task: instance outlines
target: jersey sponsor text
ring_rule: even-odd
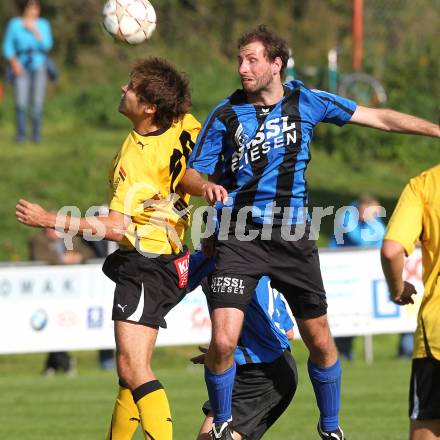
[[[281,116],[283,117],[270,119],[267,122],[263,123],[253,139],[245,143],[248,138],[244,132],[241,123],[237,130],[235,138],[239,146],[238,150],[233,154],[232,159],[231,169],[234,173],[243,168],[245,164],[251,163],[259,160],[270,151],[271,148],[276,149],[282,147],[287,147],[297,142],[296,122],[289,122],[289,116]],[[240,163],[244,157],[244,164]]]

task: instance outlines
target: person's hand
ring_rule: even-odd
[[[63,256],[63,263],[68,265],[71,264],[78,264],[82,263],[83,259],[83,257],[80,252],[72,251],[66,251]]]
[[[438,130],[437,137],[439,137],[440,139],[440,108],[438,111],[437,117],[438,115],[438,119],[437,130],[438,128],[437,132]]]
[[[19,222],[26,225],[34,227],[51,227],[47,222],[49,217],[49,212],[44,209],[40,205],[29,202],[23,199],[20,199],[16,206],[16,217]]]
[[[203,254],[207,257],[211,258],[216,256],[216,244],[217,240],[215,236],[211,236],[211,237],[204,238],[201,243],[201,246]]]
[[[13,73],[15,77],[16,77],[20,76],[24,74],[24,69],[21,63],[17,59],[13,61],[12,60],[10,65]]]
[[[417,293],[416,289],[415,288],[411,283],[404,281],[403,286],[402,292],[398,295],[394,295],[391,299],[395,304],[400,305],[414,304],[414,299],[413,301],[412,295],[416,295]]]
[[[291,328],[286,331],[286,335],[289,341],[293,341],[294,337],[294,332],[293,327]]]
[[[41,40],[41,34],[36,25],[36,21],[34,20],[25,20],[27,19],[23,20],[23,24],[24,28],[33,33],[35,37],[37,40]]]
[[[206,182],[202,188],[202,195],[211,206],[218,202],[226,203],[228,198],[228,194],[225,188],[212,182]]]
[[[204,364],[205,362],[206,353],[208,352],[208,349],[204,347],[200,346],[199,345],[199,350],[202,354],[196,356],[191,358],[190,361],[194,364]]]
[[[23,26],[24,28],[31,32],[33,32],[36,26],[35,21],[35,20],[31,19],[33,20],[28,19],[24,19],[22,20]]]

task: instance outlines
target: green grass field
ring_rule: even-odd
[[[81,440],[104,439],[110,418],[118,381],[114,372],[99,371],[96,352],[81,352],[73,354],[77,358],[78,376],[70,378],[62,376],[46,378],[40,376],[44,354],[4,356],[0,358],[0,439],[11,440]],[[397,340],[395,335],[374,337],[375,361],[369,366],[362,360],[362,338],[356,339],[356,358],[352,363],[343,362],[343,382],[341,420],[349,440],[401,440],[407,438],[407,402],[410,361],[395,359]],[[200,408],[206,396],[204,387],[202,367],[190,364],[187,359],[197,351],[194,347],[169,347],[157,349],[154,364],[156,373],[166,388],[172,407],[176,440],[194,440],[202,418]],[[307,356],[301,341],[295,341],[293,351],[298,364],[299,376],[298,390],[290,407],[264,438],[275,440],[312,440],[317,438],[315,427],[318,415],[311,386],[308,378],[306,364]],[[139,430],[134,438],[139,440],[143,437]]]

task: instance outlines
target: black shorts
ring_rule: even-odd
[[[131,251],[117,250],[106,258],[103,267],[103,271],[110,279],[116,283],[112,314],[112,320],[129,321],[166,328],[165,315],[184,297],[188,276],[188,262],[189,252],[185,248],[179,255],[161,255],[155,258],[147,258],[135,250]]]
[[[409,401],[409,417],[413,420],[423,420],[440,419],[440,361],[433,358],[420,358],[412,360],[412,365]]]
[[[234,429],[244,435],[246,439],[257,440],[261,438],[275,421],[281,416],[292,400],[296,390],[298,377],[295,362],[289,350],[286,350],[283,355],[271,363],[238,365],[232,397],[232,405],[233,425]],[[211,410],[209,400],[201,407],[206,416]]]
[[[269,241],[262,239],[262,225],[254,225],[246,227],[251,230],[256,230],[260,232],[258,237],[250,241],[239,241],[234,234],[229,234],[227,240],[218,239],[216,269],[211,278],[211,286],[208,300],[212,308],[225,307],[232,307],[244,310],[251,300],[260,277],[266,275],[270,277],[272,286],[284,295],[295,317],[303,319],[315,318],[327,314],[327,303],[320,268],[318,251],[315,240],[310,239],[310,225],[298,225],[296,232],[301,238],[289,241],[288,232],[292,238],[295,231],[295,226],[283,228],[279,226],[273,226]]]

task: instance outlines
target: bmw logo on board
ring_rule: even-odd
[[[35,331],[39,331],[43,330],[46,326],[48,322],[48,316],[46,311],[42,309],[39,309],[34,312],[31,317],[31,326]]]

